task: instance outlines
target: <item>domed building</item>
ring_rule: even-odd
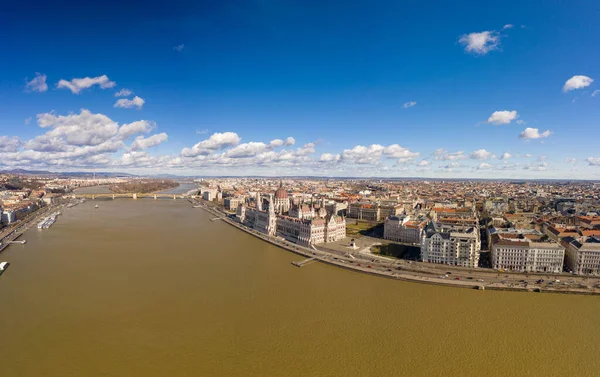
[[[289,196],[287,190],[284,189],[282,185],[282,181],[280,181],[280,187],[275,191],[274,200],[274,208],[275,212],[279,214],[283,214],[288,212],[290,208],[290,201]]]

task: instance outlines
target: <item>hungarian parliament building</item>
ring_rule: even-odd
[[[344,217],[326,213],[324,200],[317,209],[313,202],[309,205],[303,204],[292,205],[291,201],[286,190],[280,186],[274,196],[270,193],[267,209],[263,211],[264,203],[259,192],[254,201],[254,206],[250,206],[245,203],[240,204],[237,209],[236,216],[239,221],[248,227],[269,235],[282,237],[289,241],[305,246],[338,241],[346,238],[346,223]]]

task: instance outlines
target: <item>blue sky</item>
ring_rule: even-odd
[[[320,175],[335,176],[553,178],[600,179],[600,91],[599,2],[508,1],[491,3],[470,1],[373,1],[265,1],[199,2],[170,1],[158,6],[148,2],[82,4],[78,2],[17,2],[0,13],[1,48],[0,105],[0,166],[59,171],[87,170],[200,175]]]

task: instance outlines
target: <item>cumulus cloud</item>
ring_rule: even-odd
[[[587,163],[591,166],[600,166],[600,157],[588,157],[586,160]]]
[[[452,169],[454,169],[460,167],[460,164],[457,162],[452,162],[444,166],[441,166],[439,167],[445,170],[452,171]]]
[[[137,109],[141,109],[143,106],[145,102],[145,100],[139,96],[135,96],[134,98],[130,100],[124,98],[118,99],[114,105],[115,108],[130,108],[137,107]]]
[[[473,159],[481,160],[485,160],[489,159],[492,155],[492,153],[484,149],[480,149],[471,153],[470,158]]]
[[[421,167],[425,167],[430,165],[430,162],[426,160],[421,160],[418,164],[417,162],[417,166]]]
[[[551,135],[551,131],[547,130],[541,133],[540,134],[539,129],[535,128],[527,128],[522,132],[520,133],[519,137],[523,139],[537,139],[546,138],[550,136]]]
[[[21,144],[20,138],[16,137],[0,136],[0,152],[16,152],[20,148]]]
[[[503,26],[503,30],[510,29],[514,28],[514,25],[510,24],[507,24]]]
[[[504,110],[500,111],[493,112],[486,122],[496,125],[508,124],[512,121],[518,118],[518,114],[517,111],[513,111]]]
[[[496,31],[484,31],[482,32],[476,32],[465,34],[460,37],[459,42],[465,47],[465,51],[471,53],[482,55],[484,55],[491,51],[498,49],[500,41],[500,37]]]
[[[154,123],[146,120],[137,121],[127,124],[123,124],[120,128],[118,132],[118,136],[123,140],[124,140],[133,135],[141,133],[147,133],[151,131],[154,127]]]
[[[274,139],[269,143],[270,147],[274,148],[282,146],[284,143],[284,141],[280,139]]]
[[[57,83],[57,88],[66,88],[70,90],[75,94],[79,94],[83,90],[91,87],[97,84],[100,88],[105,89],[114,87],[117,84],[113,81],[110,81],[106,74],[101,76],[95,77],[76,78],[69,81],[62,79]]]
[[[227,151],[224,155],[226,157],[233,158],[237,158],[252,157],[257,155],[260,153],[264,152],[268,149],[268,145],[262,142],[247,142],[249,143],[244,143],[237,146]]]
[[[394,144],[384,148],[383,153],[386,157],[390,158],[399,159],[411,159],[419,156],[421,154],[417,152],[412,152],[407,148],[402,147],[398,144]]]
[[[231,132],[226,132],[222,133],[215,133],[209,137],[209,139],[204,140],[196,144],[191,148],[182,148],[181,155],[185,157],[194,157],[203,155],[206,156],[217,150],[223,149],[227,147],[238,145],[241,140],[237,133]]]
[[[527,122],[521,119],[517,119],[515,123],[521,125],[523,125],[527,123]]]
[[[581,89],[590,86],[591,84],[594,80],[591,78],[587,76],[581,75],[575,75],[566,81],[563,87],[563,92],[567,92],[572,90]]]
[[[381,158],[383,151],[385,148],[384,146],[377,144],[373,144],[366,147],[361,145],[358,145],[351,149],[345,149],[341,155],[341,159],[345,162],[353,163],[358,164],[374,164],[378,163]]]
[[[492,165],[491,165],[488,163],[481,163],[475,168],[478,170],[488,170],[492,169]]]
[[[570,164],[574,164],[577,160],[578,159],[572,158],[567,157],[566,159],[565,157],[565,162]]]
[[[184,44],[180,44],[175,46],[174,45],[173,49],[178,52],[181,52],[184,48]]]
[[[156,134],[146,138],[140,135],[141,136],[136,137],[131,147],[134,150],[144,150],[158,145],[168,140],[167,134],[163,132],[163,133]]]
[[[284,143],[285,146],[288,146],[295,145],[295,141],[296,142],[294,138],[293,137],[290,137],[286,138],[286,139]]]
[[[452,153],[442,148],[438,149],[434,152],[434,159],[437,160],[449,161],[462,160],[467,158],[467,156],[465,156],[463,151],[453,152]]]
[[[127,97],[134,93],[131,90],[124,88],[115,93],[115,97]]]
[[[414,106],[418,103],[417,102],[411,101],[409,102],[405,102],[403,105],[404,108],[409,108]]]
[[[337,162],[339,161],[341,157],[340,154],[324,153],[323,153],[320,158],[319,161],[322,162]]]
[[[538,163],[534,163],[527,165],[526,164],[523,168],[524,170],[537,171],[545,171],[547,168],[548,164],[545,162],[540,162]]]
[[[44,74],[37,72],[36,71],[35,76],[32,80],[28,81],[26,81],[25,90],[27,92],[37,92],[41,93],[47,91],[48,87],[47,82],[46,84],[47,76]]]
[[[500,156],[501,161],[502,160],[506,160],[511,158],[513,156],[510,153],[506,152],[504,153]]]
[[[37,114],[37,124],[46,132],[23,143],[17,138],[0,137],[0,159],[3,165],[33,168],[41,167],[48,168],[59,168],[111,166],[115,162],[112,158],[115,153],[126,149],[124,142],[129,136],[147,132],[153,128],[153,123],[144,120],[121,125],[111,119],[107,115],[93,113],[83,108],[79,114],[58,115],[54,112]],[[134,148],[147,148],[160,142],[166,138],[166,134],[160,134],[147,139],[137,138],[134,142]]]

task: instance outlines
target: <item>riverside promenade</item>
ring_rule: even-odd
[[[600,295],[600,289],[594,286],[600,284],[600,279],[594,279],[594,283],[584,288],[562,287],[552,288],[530,285],[526,287],[518,284],[524,278],[526,274],[515,274],[505,277],[505,281],[497,281],[497,272],[477,270],[470,272],[476,272],[478,277],[482,276],[487,278],[482,282],[465,278],[468,270],[464,271],[463,278],[458,280],[452,275],[443,278],[439,275],[427,271],[419,270],[417,266],[412,269],[410,265],[397,265],[398,259],[374,256],[358,256],[350,257],[323,250],[316,248],[312,249],[291,243],[281,238],[269,236],[249,228],[230,218],[228,214],[213,206],[200,202],[189,200],[213,215],[220,217],[226,223],[265,241],[306,258],[314,258],[318,261],[339,267],[355,271],[393,279],[421,283],[471,289],[488,290],[498,290],[524,292],[538,292],[593,295]],[[439,265],[441,271],[448,268]]]
[[[20,237],[20,236],[34,225],[35,225],[38,220],[54,211],[55,211],[63,207],[63,204],[57,204],[44,207],[32,213],[24,219],[18,223],[0,233],[0,252],[7,248],[11,243],[13,241]]]

